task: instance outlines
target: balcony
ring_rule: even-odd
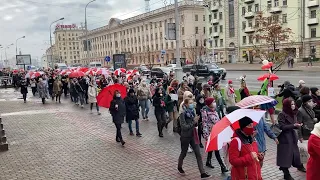
[[[309,26],[312,25],[317,25],[319,22],[318,18],[310,18],[310,20],[309,18],[307,22]]]
[[[211,22],[211,24],[216,25],[214,24],[219,24],[219,20],[217,19],[212,19]]]
[[[269,12],[272,13],[278,13],[282,12],[282,11],[281,7],[277,6],[278,7],[272,7]]]
[[[213,32],[213,36],[212,34],[213,38],[215,38],[219,37],[219,32]]]
[[[244,3],[248,3],[246,4],[252,3],[255,1],[253,0],[245,0]]]
[[[247,27],[244,29],[245,33],[251,33],[255,32],[254,28],[252,27]]]
[[[246,19],[253,18],[254,16],[254,12],[246,12],[244,16]]]
[[[307,6],[308,8],[317,7],[319,6],[319,0],[309,0],[307,4]]]
[[[214,12],[219,10],[219,5],[215,4],[217,5],[212,5],[211,7],[211,11],[213,11]]]

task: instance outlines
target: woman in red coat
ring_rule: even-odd
[[[308,158],[307,169],[306,180],[318,180],[320,177],[320,173],[319,169],[320,165],[320,123],[318,123],[314,126],[314,130],[311,132],[311,136],[309,137],[308,146],[308,152],[310,156],[309,160]]]
[[[249,117],[245,117],[239,120],[240,129],[236,130],[233,138],[231,141],[229,149],[229,161],[232,166],[231,171],[231,180],[262,180],[261,172],[261,168],[259,162],[264,157],[258,154],[258,146],[256,141],[253,135],[254,130],[253,123],[252,119],[248,118]]]

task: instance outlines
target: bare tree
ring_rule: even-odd
[[[187,39],[186,47],[187,53],[187,57],[185,57],[193,62],[195,62],[197,61],[197,57],[200,57],[206,53],[205,42],[206,44],[205,38],[204,40],[204,35],[200,35],[198,36],[194,35]]]

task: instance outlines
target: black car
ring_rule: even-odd
[[[191,72],[191,70],[194,65],[192,64],[187,64],[182,67],[184,73]]]
[[[167,67],[155,67],[151,69],[151,77],[157,76],[155,77],[159,78],[163,78],[164,75],[169,76],[170,72],[172,69]]]
[[[140,66],[133,69],[137,69],[142,76],[150,75],[150,70],[145,66]]]
[[[224,73],[225,73],[223,69],[218,67],[216,64],[199,64],[197,65],[193,65],[192,70],[191,68],[191,73],[192,75],[196,75],[202,77],[214,76],[216,78],[223,78]]]

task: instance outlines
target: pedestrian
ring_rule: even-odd
[[[77,80],[78,79],[74,78],[69,82],[70,95],[71,101],[75,103],[76,105],[78,102],[78,94],[76,88],[76,84]]]
[[[308,140],[311,134],[311,132],[314,128],[314,126],[318,121],[318,120],[315,116],[315,112],[313,111],[314,105],[314,103],[311,96],[309,95],[304,95],[301,97],[302,101],[302,105],[298,110],[297,116],[297,120],[303,125],[301,128],[301,133],[304,140]]]
[[[234,89],[232,80],[229,80],[225,90],[224,89],[226,100],[226,105],[227,107],[231,106],[235,106],[236,102],[236,99],[237,97],[235,93],[235,89]]]
[[[116,142],[121,142],[122,146],[124,146],[125,142],[122,137],[121,130],[121,126],[124,122],[124,118],[126,114],[126,108],[124,100],[121,98],[121,94],[120,91],[116,90],[114,93],[113,99],[111,102],[109,110],[112,116],[113,123],[115,124],[116,128]]]
[[[307,165],[306,180],[317,180],[320,176],[320,170],[319,172],[320,163],[320,123],[317,123],[314,127],[313,132],[312,130],[311,135],[308,142],[308,153],[310,156],[308,160]]]
[[[140,133],[139,128],[139,104],[137,96],[136,97],[134,89],[130,88],[127,94],[127,97],[123,100],[125,101],[126,109],[126,121],[127,121],[130,132],[130,135],[133,136],[134,134],[132,128],[132,121],[135,121],[136,129],[136,135],[137,137],[141,137],[142,134]]]
[[[202,89],[201,94],[205,99],[209,97],[212,97],[211,88],[209,84],[204,84]]]
[[[312,63],[314,59],[314,55],[310,55],[308,59],[308,63],[307,66],[311,66],[312,68],[313,64]]]
[[[37,90],[39,94],[39,96],[42,100],[42,103],[45,104],[45,99],[48,98],[48,91],[45,81],[41,78],[39,78],[39,81],[37,85]]]
[[[85,97],[85,90],[83,88],[83,83],[82,81],[81,83],[82,79],[80,79],[76,81],[75,84],[75,88],[77,95],[76,95],[78,99],[77,98],[76,104],[79,105],[78,100],[79,99],[81,107],[82,108],[84,107]]]
[[[151,87],[147,86],[146,80],[142,80],[140,85],[138,87],[137,91],[137,95],[139,102],[139,103],[141,107],[141,113],[143,120],[148,120],[148,115],[150,107],[150,100],[152,96],[151,93],[150,88]]]
[[[317,118],[318,118],[318,121],[320,121],[320,91],[317,87],[313,87],[311,88],[310,89],[311,93],[311,97],[312,97],[314,104],[315,102],[315,107],[313,109]]]
[[[295,88],[289,81],[285,81],[281,88],[280,93],[275,96],[275,98],[279,97],[283,97],[283,101],[284,100],[288,98],[293,98],[291,99],[295,100],[297,99],[297,95],[294,93],[295,89]]]
[[[232,139],[230,143],[230,146],[228,150],[229,154],[229,161],[232,166],[231,171],[231,180],[237,179],[244,180],[246,179],[251,180],[262,180],[261,172],[261,168],[259,162],[261,158],[258,154],[258,146],[256,141],[253,135],[254,131],[253,122],[250,118],[245,116],[239,120],[240,128],[236,130]]]
[[[305,95],[311,95],[311,92],[309,87],[304,86],[304,87],[301,88],[299,92],[300,96],[299,97],[296,101],[295,103],[296,103],[297,108],[300,108],[302,104],[302,100],[301,97]]]
[[[64,96],[67,97],[68,93],[68,84],[69,78],[68,80],[67,76],[63,76],[61,79],[62,85],[63,83],[63,88]]]
[[[154,113],[156,117],[157,121],[157,125],[158,129],[159,137],[163,137],[163,132],[162,132],[164,127],[166,123],[165,108],[165,103],[162,90],[160,88],[156,88],[155,93],[153,99],[153,106],[155,107],[154,111],[155,111]]]
[[[283,101],[283,108],[278,117],[278,121],[280,128],[282,131],[278,137],[279,143],[277,146],[277,165],[281,171],[283,171],[285,180],[293,180],[293,179],[289,172],[289,168],[292,166],[297,168],[299,171],[306,172],[306,171],[302,163],[301,164],[299,149],[297,144],[298,142],[298,138],[295,130],[298,129],[298,133],[300,141],[302,142],[302,138],[300,129],[303,124],[299,123],[296,116],[296,106],[293,100],[288,98]]]
[[[177,93],[178,95],[178,103],[179,107],[180,105],[183,101],[183,96],[185,91],[189,91],[192,92],[192,90],[189,86],[188,88],[188,83],[186,82],[182,82],[180,88],[179,88]]]
[[[210,134],[213,127],[220,119],[217,111],[216,110],[217,105],[214,99],[215,98],[209,98],[205,99],[205,105],[201,110],[202,121],[203,129],[203,135],[206,141],[210,140],[209,139]],[[228,171],[222,160],[218,149],[217,151],[213,151],[215,152],[215,156],[220,165],[222,174],[223,173],[228,172]],[[213,150],[208,153],[206,164],[207,167],[214,168],[214,167],[211,162]]]
[[[166,122],[165,126],[166,130],[168,128],[168,124],[172,121],[174,125],[177,119],[175,111],[176,111],[175,106],[174,98],[173,100],[172,97],[175,96],[175,92],[173,88],[171,87],[168,88],[169,93],[165,96],[165,102],[166,112],[168,112],[169,118],[170,119]]]
[[[214,89],[212,93],[213,97],[216,101],[216,108],[215,108],[218,114],[220,119],[225,116],[224,113],[224,109],[226,105],[226,103],[221,91],[220,85],[219,84],[215,84]]]
[[[249,96],[250,96],[250,94],[249,89],[248,89],[246,84],[245,77],[241,77],[240,80],[241,86],[239,90],[240,95],[241,99],[241,100]]]
[[[90,110],[92,115],[93,104],[94,105],[95,103],[96,107],[96,108],[98,115],[102,115],[101,114],[99,111],[99,107],[97,103],[97,99],[96,98],[98,94],[96,84],[94,79],[92,79],[89,85],[88,92],[88,101],[90,104]]]
[[[54,98],[53,91],[53,87],[54,79],[52,75],[49,77],[48,84],[48,88],[49,94],[51,97],[53,102]]]
[[[201,137],[203,137],[203,123],[202,119],[201,110],[205,105],[205,101],[204,97],[200,94],[198,94],[198,96],[196,98],[196,114],[200,117],[198,121],[198,130],[199,144],[200,148],[204,148],[204,147],[201,141]]]
[[[24,103],[26,103],[26,101],[28,90],[28,85],[26,80],[24,79],[22,79],[20,83],[20,91],[23,96]]]
[[[305,87],[305,81],[301,80],[299,80],[298,84],[299,84],[297,88],[296,86],[296,91],[299,92],[301,92],[299,91],[303,88],[301,87]]]
[[[60,78],[56,77],[54,82],[53,85],[53,91],[52,95],[55,96],[56,100],[57,103],[58,101],[58,99],[60,104],[61,102],[61,97],[63,84],[62,83],[59,79]]]
[[[185,175],[185,172],[182,167],[183,165],[183,161],[186,156],[188,149],[189,145],[191,145],[194,151],[196,157],[199,170],[201,175],[201,179],[205,179],[211,177],[211,176],[206,173],[204,169],[200,151],[200,149],[197,143],[197,139],[195,139],[195,132],[196,134],[195,126],[199,120],[199,116],[196,116],[195,112],[194,111],[194,100],[188,98],[184,100],[183,107],[182,107],[184,110],[182,114],[180,114],[181,134],[180,140],[181,144],[181,151],[178,162],[178,170],[181,175]]]
[[[198,97],[198,94],[199,96],[202,90],[202,83],[198,82],[195,86],[195,89],[193,93],[195,97]]]
[[[32,91],[33,96],[35,96],[37,91],[37,83],[35,79],[33,78],[32,77],[30,84]]]

